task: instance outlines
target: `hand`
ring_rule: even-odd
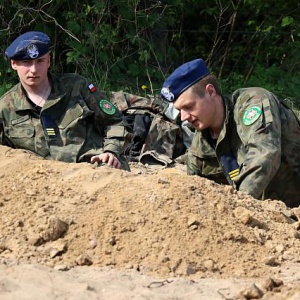
[[[114,168],[121,169],[121,164],[117,157],[112,153],[108,152],[107,152],[105,153],[104,153],[94,156],[91,157],[91,163],[99,162],[102,163],[107,163],[108,166]]]

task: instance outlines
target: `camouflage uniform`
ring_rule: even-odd
[[[273,94],[263,88],[247,88],[237,90],[229,97],[223,97],[226,113],[225,123],[217,141],[213,141],[208,130],[197,131],[188,153],[187,164],[189,174],[202,176],[223,183],[232,184],[235,189],[245,192],[258,199],[277,199],[282,200],[290,207],[298,206],[300,202],[300,124],[293,111],[289,108]]]
[[[111,102],[121,110],[132,127],[133,135],[132,140],[125,152],[127,159],[131,161],[138,161],[144,164],[154,164],[166,166],[174,162],[174,159],[183,154],[186,150],[183,139],[183,134],[184,132],[179,124],[177,124],[175,120],[170,119],[171,115],[166,113],[169,103],[163,101],[157,96],[151,96],[143,97],[120,91],[112,93]]]
[[[52,91],[40,112],[27,97],[20,83],[15,86],[0,99],[0,144],[16,148],[26,149],[46,158],[68,162],[89,162],[91,157],[105,152],[113,152],[121,161],[124,169],[129,169],[128,165],[121,155],[126,143],[127,138],[126,123],[123,116],[111,103],[107,101],[105,96],[100,92],[82,76],[74,74],[57,74],[49,73],[52,84]]]

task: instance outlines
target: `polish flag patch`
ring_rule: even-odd
[[[96,91],[98,89],[91,83],[88,87],[89,89],[92,93]]]

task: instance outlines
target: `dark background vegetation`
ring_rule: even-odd
[[[298,107],[300,102],[300,61],[300,5],[298,0],[279,0],[275,1],[247,0],[226,1],[222,0],[139,0],[45,0],[12,1],[0,0],[0,19],[1,25],[0,36],[2,43],[0,51],[0,90],[1,94],[18,81],[16,75],[11,69],[9,63],[5,58],[4,52],[7,46],[20,34],[30,30],[38,30],[47,33],[53,42],[52,71],[77,72],[89,78],[102,89],[108,91],[123,90],[137,94],[155,94],[159,92],[165,77],[183,62],[201,57],[206,61],[209,67],[221,80],[224,93],[228,93],[239,87],[252,86],[262,86],[275,92],[278,96],[289,99]],[[148,87],[144,91],[142,85]]]

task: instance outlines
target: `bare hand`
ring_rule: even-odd
[[[121,168],[121,164],[117,157],[112,153],[108,152],[106,153],[104,153],[91,157],[91,163],[95,163],[96,162],[101,163],[105,163],[110,167],[119,169]]]

